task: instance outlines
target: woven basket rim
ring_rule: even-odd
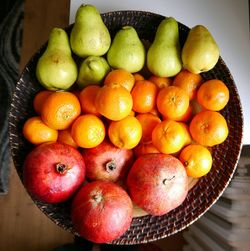
[[[219,193],[212,196],[212,202],[208,202],[198,213],[195,217],[190,216],[190,220],[184,223],[173,224],[171,231],[166,231],[164,227],[165,219],[161,221],[162,217],[145,216],[139,217],[133,220],[134,224],[123,236],[112,242],[112,244],[123,245],[127,245],[145,243],[161,239],[181,231],[192,224],[211,208],[212,205],[217,201],[228,185],[232,178],[237,166],[236,166],[239,159],[242,145],[243,131],[243,116],[242,107],[238,90],[231,73],[223,59],[220,56],[219,61],[219,66],[223,68],[223,72],[230,81],[233,92],[236,109],[236,112],[239,117],[237,136],[235,142],[237,143],[233,162],[230,167],[231,167],[230,172],[225,174],[226,178],[222,178],[224,183],[222,188],[220,187]],[[9,129],[10,149],[14,164],[21,180],[22,181],[19,159],[17,156],[17,147],[21,148],[19,140],[18,135],[15,135],[17,128],[16,116],[15,111],[17,105],[20,108],[19,100],[21,99],[20,94],[23,92],[19,89],[25,83],[25,76],[30,75],[30,70],[31,64],[35,62],[38,54],[40,54],[44,49],[47,43],[47,40],[32,56],[20,74],[13,96],[11,103],[11,108],[9,111]],[[127,15],[135,15],[139,16],[143,15],[152,16],[160,18],[164,18],[164,16],[149,11],[131,10],[119,10],[117,11],[113,11],[102,13],[103,18],[116,15],[126,16]],[[71,226],[67,226],[61,221],[60,216],[58,220],[53,213],[49,213],[48,205],[43,205],[31,197],[37,207],[57,225],[75,234],[78,234],[73,231]],[[203,178],[196,188],[196,185],[190,193],[197,193],[198,187],[203,185]],[[65,30],[69,30],[73,27],[74,23],[64,28]],[[183,24],[178,22],[183,29],[191,29]],[[148,228],[148,234],[141,236]],[[153,229],[156,224],[159,224],[159,228]],[[195,205],[199,205],[199,202],[195,201]],[[230,114],[226,114],[226,115],[231,119]],[[178,210],[173,210],[174,212],[178,212]],[[176,220],[180,221],[181,217]],[[219,146],[217,150],[221,150]],[[190,212],[185,212],[189,215]],[[173,211],[170,215],[174,214]],[[184,214],[182,217],[186,217]],[[188,209],[189,207],[185,204]]]

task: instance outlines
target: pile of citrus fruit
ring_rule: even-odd
[[[123,69],[113,69],[106,76],[102,83],[98,85],[89,84],[81,90],[56,91],[42,90],[36,94],[33,104],[36,116],[29,118],[23,126],[23,135],[30,142],[35,145],[47,142],[56,141],[68,144],[79,149],[97,147],[106,137],[117,147],[123,149],[132,149],[136,157],[150,153],[157,153],[172,154],[180,159],[186,169],[188,176],[198,178],[208,173],[212,165],[212,147],[222,143],[228,137],[228,127],[225,119],[220,112],[226,105],[229,99],[229,90],[221,80],[213,79],[204,81],[200,74],[195,74],[185,70],[180,71],[177,75],[171,78],[151,75],[146,78],[141,72],[133,74]]]

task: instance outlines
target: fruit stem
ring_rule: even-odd
[[[61,175],[62,174],[66,173],[68,169],[67,165],[66,165],[62,163],[57,163],[56,166],[57,173],[58,171]]]
[[[174,176],[170,178],[166,178],[163,180],[163,184],[166,185],[168,181],[170,181],[175,178],[175,174]]]
[[[112,160],[106,163],[106,171],[109,172],[110,172],[116,169],[116,162],[113,160]]]

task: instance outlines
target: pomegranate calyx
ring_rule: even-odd
[[[68,167],[68,166],[64,164],[59,162],[59,163],[56,164],[56,171],[61,174],[65,174],[69,168]]]
[[[116,168],[116,162],[113,160],[109,161],[106,163],[106,170],[107,172],[111,172],[115,170]]]

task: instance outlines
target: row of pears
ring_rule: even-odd
[[[166,17],[162,20],[157,28],[153,42],[146,49],[135,28],[131,26],[124,26],[117,32],[112,41],[109,31],[104,22],[100,13],[94,5],[81,5],[78,9],[76,14],[75,21],[69,36],[66,31],[60,28],[55,28],[51,31],[46,49],[38,61],[36,69],[36,75],[38,80],[46,89],[53,90],[68,90],[76,81],[81,89],[89,84],[100,84],[111,68],[119,68],[124,69],[132,73],[141,71],[146,66],[149,71],[156,76],[165,77],[170,77],[174,76],[184,68],[194,73],[199,73],[211,70],[215,65],[219,58],[219,48],[211,34],[203,25],[197,25],[191,29],[185,42],[183,48],[180,47],[178,22],[172,17]],[[78,67],[75,61],[75,57],[81,58],[81,62]]]

